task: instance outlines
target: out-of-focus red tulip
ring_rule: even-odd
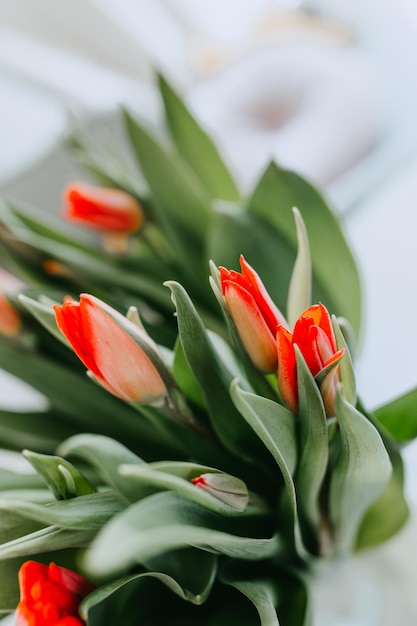
[[[120,314],[100,300],[89,294],[81,294],[79,303],[68,297],[62,306],[55,305],[54,309],[58,327],[69,342],[77,355],[96,380],[112,394],[126,401],[136,403],[152,403],[165,397],[167,393],[166,387],[156,368],[145,353],[126,331],[115,320]],[[134,326],[135,333],[143,334],[143,338],[151,345],[151,340],[144,331]],[[125,324],[134,324],[124,319]]]
[[[122,190],[92,185],[81,182],[72,182],[65,187],[63,194],[65,204],[64,217],[88,227],[102,231],[105,235],[104,239],[105,245],[115,251],[123,251],[126,247],[127,239],[129,235],[139,230],[143,224],[144,218],[142,207],[136,199]]]
[[[18,311],[11,303],[6,294],[16,294],[20,292],[25,285],[16,277],[0,267],[0,333],[11,338],[19,333],[21,326],[21,317]]]
[[[241,340],[246,350],[254,363],[262,372],[276,372],[277,364],[276,331],[278,324],[287,327],[285,318],[273,302],[259,276],[245,260],[242,255],[240,259],[241,273],[220,267],[220,278],[223,296],[238,331]]]
[[[16,626],[84,626],[85,622],[81,618],[79,614],[79,606],[82,599],[94,589],[94,585],[81,575],[69,569],[58,566],[53,563],[47,565],[33,561],[26,561],[19,570],[20,600],[16,613]]]

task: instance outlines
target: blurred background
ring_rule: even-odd
[[[70,178],[81,177],[64,148],[64,141],[75,122],[85,130],[93,130],[124,151],[119,111],[122,104],[154,126],[160,124],[160,105],[154,84],[156,71],[162,72],[183,96],[194,113],[215,138],[243,190],[250,188],[270,158],[299,172],[321,188],[342,220],[363,276],[365,321],[357,365],[359,391],[367,407],[373,408],[417,385],[417,327],[416,323],[417,285],[417,82],[414,75],[417,62],[417,5],[415,0],[198,0],[12,0],[0,0],[0,193],[58,214],[62,187]],[[0,406],[24,406],[38,399],[6,376],[0,379]],[[410,445],[406,452],[409,496],[417,502],[417,448]],[[368,615],[366,625],[383,623]]]

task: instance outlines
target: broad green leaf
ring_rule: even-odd
[[[239,192],[230,174],[211,139],[196,121],[178,95],[163,77],[159,75],[159,87],[164,103],[166,118],[169,129],[179,153],[194,171],[213,198],[221,198],[225,200],[235,201],[239,200]]]
[[[73,434],[77,427],[71,426],[57,411],[51,410],[45,411],[24,412],[8,411],[0,411],[0,418],[1,440],[2,446],[21,451],[22,447],[27,447],[47,453],[53,452],[60,441],[68,437]]]
[[[54,496],[57,500],[66,499],[93,493],[95,489],[88,479],[76,468],[66,460],[60,457],[36,453],[28,450],[24,450],[23,454],[33,466],[37,472],[45,481]]]
[[[339,316],[345,316],[350,322],[358,336],[361,319],[361,293],[359,275],[351,252],[343,235],[338,219],[331,211],[322,197],[308,182],[293,172],[285,170],[272,163],[265,171],[249,202],[249,211],[273,225],[287,243],[296,251],[296,237],[292,212],[292,207],[296,206],[302,213],[309,237],[313,267],[313,301],[322,301],[331,312]],[[277,264],[269,270],[276,275],[286,269],[281,267],[280,257],[277,253]],[[270,282],[265,274],[261,274],[268,288]]]
[[[390,458],[393,472],[390,479],[380,498],[369,508],[363,519],[358,532],[356,547],[358,550],[381,543],[387,540],[400,530],[409,517],[410,512],[404,491],[404,472],[403,461],[397,443],[392,440],[379,425],[377,420],[371,415],[369,418],[380,433]]]
[[[132,505],[108,523],[98,535],[85,555],[84,565],[91,574],[103,576],[114,575],[138,563],[143,563],[173,550],[190,546],[195,546],[207,551],[243,559],[261,559],[271,557],[279,552],[280,544],[278,537],[265,538],[249,537],[242,534],[247,531],[245,513],[241,517],[227,518],[210,511],[172,492],[163,492],[151,496]],[[260,530],[251,518],[250,527],[254,533]]]
[[[306,553],[302,542],[298,517],[296,492],[292,476],[296,463],[296,440],[294,415],[284,407],[266,398],[242,390],[238,385],[238,381],[234,381],[231,387],[231,396],[242,415],[272,455],[282,473],[290,506],[291,524],[296,549],[299,555],[304,557]]]
[[[338,350],[344,348],[345,352],[339,364],[340,377],[343,387],[342,387],[344,395],[349,403],[355,406],[357,398],[356,389],[356,384],[354,370],[350,350],[340,327],[338,320],[335,316],[332,316],[332,324],[335,334],[336,342]]]
[[[0,468],[0,494],[3,498],[3,491],[25,489],[44,489],[44,482],[37,474],[21,473],[11,471],[6,469]]]
[[[98,530],[112,517],[124,509],[126,505],[119,495],[109,491],[82,496],[68,500],[40,504],[23,500],[0,497],[0,510],[14,513],[44,525],[77,530]]]
[[[46,304],[33,299],[21,293],[19,300],[23,305],[51,334],[65,345],[69,345],[67,340],[57,327],[55,315],[52,306]]]
[[[317,541],[320,533],[321,515],[319,501],[322,486],[328,463],[328,440],[326,416],[320,391],[299,349],[295,346],[297,365],[298,391],[299,408],[298,412],[299,418],[300,456],[295,481],[301,515],[313,531]]]
[[[307,231],[303,219],[299,210],[294,207],[293,210],[295,220],[298,246],[297,251],[297,255],[292,273],[288,292],[287,313],[287,319],[290,325],[293,326],[301,314],[312,304],[311,300],[312,286],[312,264]]]
[[[236,406],[242,415],[270,452],[279,466],[285,467],[290,476],[294,473],[297,461],[297,439],[295,427],[295,417],[292,412],[281,405],[271,400],[243,390],[239,387],[239,381],[234,380],[231,387],[231,396]]]
[[[348,552],[354,547],[359,527],[366,513],[382,494],[387,485],[392,473],[392,467],[388,454],[381,437],[376,429],[367,418],[346,401],[339,387],[336,398],[336,414],[340,429],[341,444],[339,453],[331,470],[329,503],[330,515],[330,521],[334,530],[334,536],[336,551],[343,553]]]
[[[4,616],[1,613],[5,613],[14,611],[20,599],[20,596],[18,580],[18,572],[21,566],[27,559],[23,557],[16,559],[12,559],[0,562],[0,577],[1,583],[0,587],[0,618]]]
[[[126,447],[115,440],[101,435],[87,434],[83,433],[75,436],[61,443],[58,449],[58,453],[64,456],[74,457],[83,460],[97,469],[105,484],[112,487],[128,499],[134,498],[136,492],[134,482],[131,486],[131,481],[120,476],[119,467],[123,464],[133,464],[147,467],[144,461]]]
[[[147,130],[138,124],[130,114],[125,111],[124,118],[127,132],[135,155],[156,202],[159,218],[163,218],[161,223],[168,223],[170,227],[181,228],[188,236],[193,238],[195,244],[204,239],[205,232],[210,220],[210,197],[191,171],[177,156],[169,154]]]
[[[212,342],[195,308],[188,295],[182,286],[171,281],[165,284],[171,289],[173,299],[177,312],[179,335],[185,357],[203,393],[209,413],[212,426],[221,441],[228,449],[247,461],[255,463],[257,450],[251,431],[235,407],[230,397],[229,386],[233,376],[226,368],[224,363],[217,355]]]
[[[288,241],[276,227],[263,216],[244,211],[240,206],[224,203],[216,203],[214,215],[211,227],[208,233],[208,254],[215,264],[238,270],[240,254],[243,254],[245,258],[260,276],[272,298],[281,311],[286,312],[288,288],[296,254],[296,244]],[[294,228],[294,221],[291,214],[292,227]]]
[[[196,486],[190,481],[185,480],[177,476],[160,471],[149,466],[137,465],[126,465],[122,464],[119,469],[120,475],[132,478],[138,483],[139,489],[139,499],[156,492],[167,490],[173,491],[184,497],[189,499],[211,510],[224,515],[236,515],[245,509],[248,501],[248,493],[246,488],[246,498],[229,498],[235,505],[231,506],[210,494],[211,493]],[[210,471],[219,476],[223,476],[222,472]],[[192,476],[196,477],[200,475],[200,472]]]
[[[228,583],[239,591],[249,599],[254,605],[258,612],[261,626],[280,626],[275,608],[277,601],[275,585],[267,581],[258,581],[237,581]]]
[[[202,408],[205,408],[204,398],[201,389],[198,385],[194,376],[185,357],[181,342],[177,340],[174,353],[174,360],[172,369],[172,373],[183,394],[196,405]]]
[[[50,526],[28,534],[23,535],[13,540],[7,542],[0,545],[0,561],[3,560],[18,557],[26,557],[44,552],[48,552],[86,545],[91,541],[96,532],[92,530],[64,529],[54,526]]]
[[[148,198],[149,191],[144,180],[138,174],[133,168],[131,164],[126,162],[121,155],[110,152],[108,146],[100,145],[93,145],[92,141],[85,138],[85,129],[81,132],[73,131],[66,142],[76,160],[84,169],[92,174],[99,184],[122,189],[141,199]]]
[[[177,582],[175,578],[165,573],[156,571],[150,571],[124,577],[108,584],[100,587],[88,596],[82,603],[80,607],[80,612],[83,618],[87,621],[90,614],[98,604],[100,604],[112,596],[115,596],[116,602],[121,600],[119,591],[124,588],[132,595],[136,596],[139,604],[141,593],[140,589],[143,585],[144,579],[154,579],[164,585],[171,591],[182,599],[193,603],[197,605],[201,604],[205,599],[210,590],[212,581],[209,579],[204,587],[198,593],[194,593]],[[211,565],[211,572],[215,573],[215,561],[216,557],[213,555],[208,555],[211,561],[214,562],[214,569]],[[200,565],[200,571],[196,573],[201,574],[201,562]]]
[[[64,437],[68,435],[68,428],[74,433],[82,431],[99,432],[116,438],[122,441],[128,441],[131,446],[148,454],[157,447],[159,451],[168,444],[161,431],[157,433],[154,426],[141,416],[131,407],[115,398],[98,386],[88,380],[87,376],[80,375],[54,360],[0,345],[0,368],[12,374],[27,383],[47,397],[51,408],[62,421]],[[24,433],[19,424],[19,414],[16,414],[16,429],[21,435],[21,447],[29,447],[30,443],[25,443]],[[52,424],[50,433],[55,434],[55,428]],[[42,435],[36,429],[36,422],[34,422],[35,433]],[[12,424],[9,419],[7,428],[11,429]],[[25,424],[30,427],[30,423],[28,419]],[[172,440],[168,448],[172,448]]]
[[[391,435],[396,440],[403,443],[413,440],[417,435],[417,387],[388,403],[376,409],[373,412],[378,421]]]

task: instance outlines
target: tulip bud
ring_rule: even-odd
[[[277,324],[287,325],[285,318],[273,302],[258,275],[241,255],[240,259],[241,273],[220,267],[220,279],[223,296],[235,324],[241,340],[252,361],[261,371],[268,372],[276,371],[277,364],[276,335]]]
[[[19,573],[20,599],[16,613],[16,626],[27,626],[31,625],[48,626],[84,626],[85,622],[81,618],[79,614],[79,607],[82,599],[94,589],[94,585],[80,574],[66,568],[60,567],[52,563],[48,566],[34,561],[27,561],[21,567]]]
[[[25,285],[20,280],[5,270],[0,267],[0,333],[5,336],[10,337],[16,336],[19,332],[21,327],[21,317],[18,311],[11,303],[7,297],[7,294],[14,295],[19,293]]]
[[[127,248],[128,236],[141,228],[144,218],[142,207],[136,199],[122,190],[96,186],[74,181],[65,188],[63,194],[66,205],[64,215],[67,219],[78,222],[87,227],[100,230],[103,235],[103,242],[106,249],[111,252],[124,252]]]
[[[344,349],[338,350],[330,317],[326,308],[321,303],[307,308],[298,319],[295,324],[293,333],[279,325],[277,331],[278,377],[279,388],[282,396],[287,405],[295,412],[298,408],[298,391],[296,359],[293,345],[297,345],[311,373],[318,383],[320,387],[327,415],[334,415],[334,401],[336,385],[339,379],[338,364],[345,351]]]
[[[153,403],[166,397],[167,389],[159,372],[145,352],[125,329],[131,326],[134,335],[140,334],[144,343],[152,350],[152,344],[146,333],[103,302],[91,295],[81,294],[79,303],[68,297],[62,306],[54,305],[57,326],[69,342],[77,355],[87,368],[96,381],[114,395],[126,401],[134,403]],[[119,317],[123,319],[123,327],[116,321]]]
[[[244,482],[233,476],[222,473],[207,473],[192,479],[192,483],[198,487],[207,491],[213,496],[222,502],[228,505],[232,508],[239,511],[244,511],[248,505],[249,497],[248,491]]]

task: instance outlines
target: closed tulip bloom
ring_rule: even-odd
[[[69,569],[57,566],[53,563],[47,565],[33,561],[27,561],[22,566],[19,572],[20,600],[16,613],[16,626],[84,626],[86,622],[79,616],[79,607],[82,599],[95,588],[93,584],[81,575]]]
[[[147,355],[124,329],[113,319],[123,316],[100,300],[89,294],[81,294],[79,302],[67,297],[62,306],[54,305],[57,326],[70,343],[75,353],[98,382],[112,394],[126,401],[136,403],[152,403],[165,397],[167,390],[159,373]],[[131,324],[134,328],[136,334],[140,333],[150,346],[152,341],[145,333],[123,318],[124,324]]]
[[[69,220],[78,222],[88,227],[102,231],[105,235],[104,241],[114,252],[118,246],[121,251],[126,247],[127,236],[139,230],[143,224],[144,218],[142,207],[136,199],[122,190],[92,185],[80,182],[72,182],[65,188],[63,194],[65,203],[64,216]]]
[[[227,306],[235,324],[241,340],[253,363],[263,372],[276,372],[277,364],[276,331],[278,324],[287,327],[285,318],[273,302],[259,276],[245,260],[242,255],[240,259],[241,273],[220,267],[220,277],[222,292]]]
[[[331,364],[336,365],[344,353],[344,348],[338,351],[329,313],[322,303],[307,308],[298,319],[295,324],[293,333],[283,326],[278,326],[277,333],[278,375],[279,388],[284,401],[292,410],[297,411],[298,403],[297,369],[294,345],[297,345],[302,354],[311,373],[315,377],[326,368],[330,368],[329,373],[322,386],[321,391],[327,415],[334,415],[334,401],[336,384],[339,379],[338,367],[331,369]]]
[[[16,294],[20,292],[25,285],[17,278],[5,270],[0,267],[0,332],[3,336],[12,337],[19,333],[21,326],[21,317],[18,311],[11,303],[6,294]]]

